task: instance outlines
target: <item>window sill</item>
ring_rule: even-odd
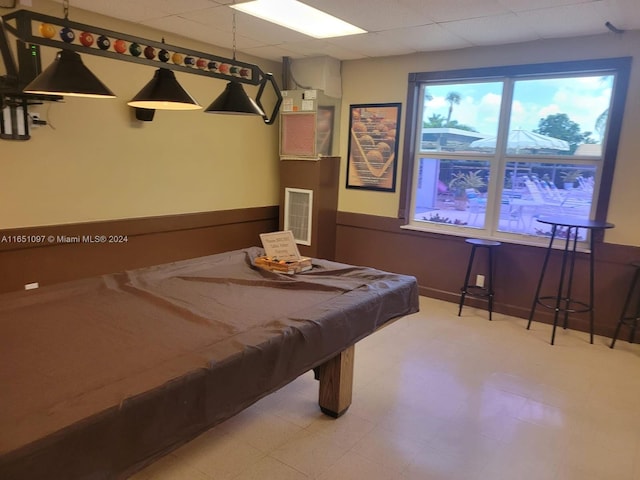
[[[496,235],[488,235],[484,232],[480,231],[466,231],[440,230],[432,229],[412,224],[401,225],[400,229],[430,234],[448,236],[470,238],[477,238],[487,240],[491,240],[516,245],[544,248],[548,248],[549,244],[549,238],[542,238],[529,240],[525,238],[514,238],[510,236]],[[577,245],[576,251],[583,253],[590,253],[587,241],[579,241]],[[563,238],[557,238],[553,248],[557,250],[563,250],[566,246]]]

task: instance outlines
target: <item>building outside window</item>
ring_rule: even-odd
[[[549,226],[535,221],[543,215],[564,215],[583,219],[605,217],[614,165],[629,67],[627,58],[587,62],[575,62],[461,71],[410,74],[408,118],[416,118],[415,124],[407,127],[408,154],[405,158],[405,173],[411,180],[404,184],[408,227],[464,235],[478,235],[526,243],[542,243],[550,236]],[[586,232],[580,232],[579,240],[585,240]]]

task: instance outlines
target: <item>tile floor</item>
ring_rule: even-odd
[[[421,312],[404,318],[366,338],[356,346],[356,366],[353,403],[346,415],[337,420],[321,415],[316,402],[318,386],[310,372],[135,475],[134,480],[302,480],[380,480],[438,479],[472,480],[640,480],[640,345],[619,341],[611,351],[606,338],[596,336],[595,345],[589,345],[587,333],[558,330],[555,346],[549,346],[550,326],[535,322],[527,332],[525,320],[496,314],[490,323],[484,311],[466,307],[461,317],[457,317],[457,305],[421,297]]]

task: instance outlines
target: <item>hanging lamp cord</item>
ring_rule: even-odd
[[[236,10],[232,8],[232,45],[233,59],[235,62],[236,58]],[[235,5],[235,1],[234,0],[233,5]]]
[[[69,0],[63,0],[63,8],[64,16],[65,20],[68,20],[69,10]]]

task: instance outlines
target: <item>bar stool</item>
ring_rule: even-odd
[[[635,333],[638,320],[640,320],[640,292],[637,288],[640,281],[640,261],[636,261],[629,264],[636,269],[623,307],[622,312],[609,348],[613,349],[622,325],[626,325],[630,326],[629,343],[633,343],[635,338]],[[636,307],[633,313],[628,310],[635,296],[636,300]]]
[[[461,314],[466,296],[478,297],[487,299],[488,304],[489,320],[492,320],[493,300],[494,295],[493,284],[493,253],[495,248],[501,245],[501,242],[473,238],[469,238],[464,241],[472,245],[472,247],[464,283],[461,289],[461,295],[458,316],[462,315]],[[469,282],[470,277],[474,262],[475,253],[477,248],[485,248],[487,251],[487,263],[486,286],[471,285]]]
[[[590,343],[593,344],[594,338],[594,280],[595,250],[594,231],[614,228],[613,224],[603,221],[590,220],[566,216],[547,216],[536,219],[538,222],[552,226],[551,237],[547,248],[526,329],[530,329],[533,320],[537,304],[554,311],[553,329],[550,344],[554,345],[556,331],[560,314],[564,316],[563,328],[566,329],[568,325],[568,318],[570,313],[589,313]],[[578,240],[580,228],[589,231],[589,245],[590,249],[588,269],[589,287],[589,293],[588,300],[578,300],[574,298],[572,288],[573,284]],[[565,243],[562,253],[561,266],[558,282],[557,292],[553,295],[540,295],[547,268],[555,239],[558,234],[558,229],[564,227],[563,235]]]

